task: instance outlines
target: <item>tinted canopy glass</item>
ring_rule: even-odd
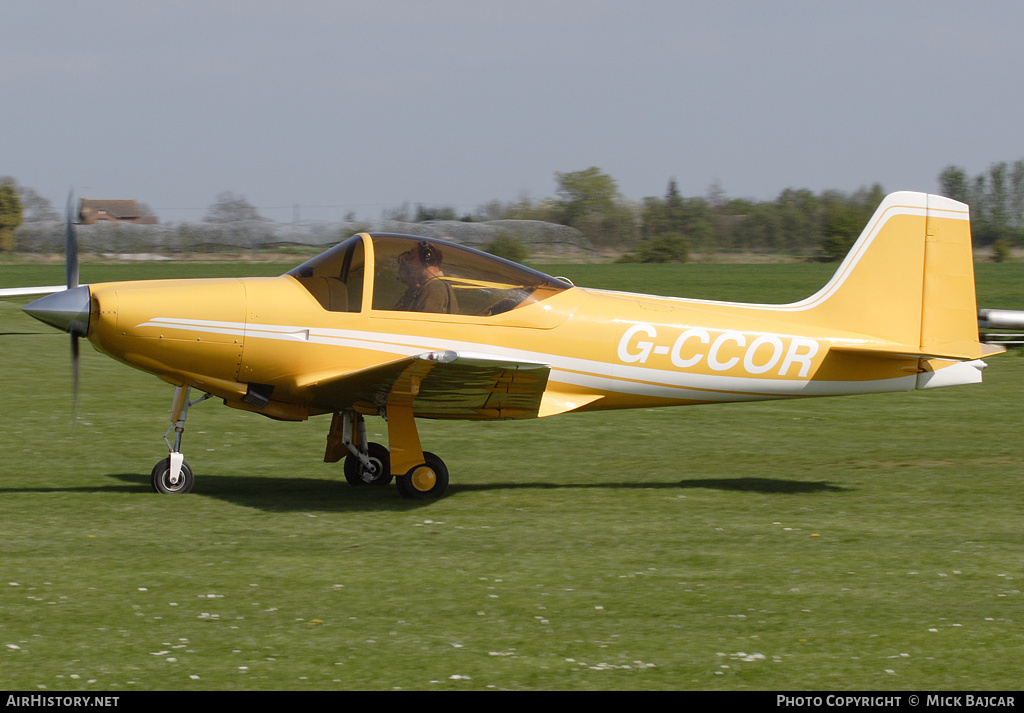
[[[371,238],[374,257],[372,303],[373,310],[442,313],[488,317],[536,303],[568,288],[568,284],[516,263],[444,240],[399,235],[373,234]],[[299,280],[325,308],[335,311],[358,311],[366,263],[361,236],[355,236],[287,273]]]

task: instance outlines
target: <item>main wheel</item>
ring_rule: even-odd
[[[194,475],[189,465],[183,461],[177,483],[171,483],[170,476],[170,456],[158,462],[151,471],[151,485],[156,492],[166,494],[182,494],[190,492],[194,485]]]
[[[359,486],[370,484],[375,485],[388,485],[392,479],[392,475],[390,471],[390,455],[388,449],[379,443],[372,442],[368,444],[368,453],[371,463],[371,468],[367,469],[356,456],[349,454],[344,460],[344,472],[346,480],[350,485]]]
[[[449,473],[443,461],[433,453],[424,452],[425,463],[413,468],[405,475],[396,479],[397,488],[403,497],[411,499],[432,499],[437,498],[444,494],[449,482]]]

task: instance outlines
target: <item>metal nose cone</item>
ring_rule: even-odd
[[[81,286],[48,295],[34,301],[22,308],[24,312],[37,319],[61,330],[80,336],[86,336],[88,328],[90,315],[90,294],[88,286]]]

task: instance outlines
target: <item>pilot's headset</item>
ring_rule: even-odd
[[[425,240],[421,240],[417,245],[416,253],[421,264],[425,267],[431,267],[440,265],[442,261],[442,254],[438,249]]]

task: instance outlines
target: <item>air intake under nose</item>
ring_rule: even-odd
[[[90,294],[88,286],[81,286],[48,295],[34,301],[22,308],[24,312],[37,319],[61,330],[79,336],[86,336],[88,329],[90,314]]]

